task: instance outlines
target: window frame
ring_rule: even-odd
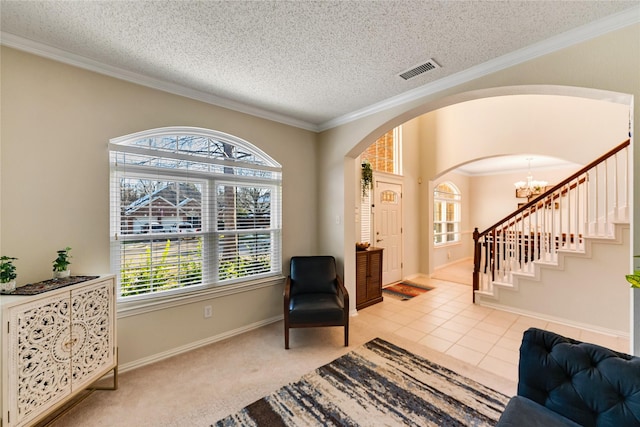
[[[214,130],[190,127],[166,127],[143,131],[111,139],[109,143],[110,171],[110,235],[112,272],[116,275],[118,283],[117,298],[120,312],[121,307],[132,315],[155,309],[159,305],[163,307],[192,302],[196,300],[209,298],[213,295],[224,295],[272,285],[282,280],[282,168],[277,162],[253,144],[234,136]],[[200,283],[159,291],[153,291],[138,295],[122,296],[121,283],[122,265],[121,252],[122,242],[136,240],[153,242],[156,233],[135,234],[130,230],[125,234],[121,233],[122,207],[120,192],[120,180],[129,177],[159,182],[163,181],[170,182],[178,186],[184,183],[197,183],[202,185],[201,196],[200,230],[188,232],[188,238],[199,237],[202,243],[201,259],[202,265]],[[217,254],[218,237],[223,230],[218,230],[216,190],[221,183],[233,186],[235,190],[244,186],[269,189],[269,215],[270,223],[268,228],[238,229],[238,210],[233,210],[235,229],[227,229],[227,233],[243,234],[252,233],[271,234],[268,249],[270,271],[218,281],[219,265]],[[191,155],[180,147],[178,138],[184,136],[207,138],[217,143],[229,144],[249,155],[249,161],[208,156]],[[188,164],[210,164],[209,171],[142,165],[118,164],[115,159],[119,156],[136,155],[157,156],[163,159],[176,159],[176,164],[184,162]],[[145,139],[171,137],[177,140],[175,149],[140,146],[136,143]],[[178,239],[186,237],[187,233],[176,231],[157,233],[162,239]],[[253,176],[220,173],[210,169],[235,167],[234,172],[252,171]],[[263,171],[269,172],[270,178],[258,175]],[[205,263],[210,271],[205,273]]]
[[[364,150],[359,157],[361,161],[367,161],[371,164],[373,171],[395,175],[402,175],[402,126],[400,125],[386,132],[377,139]],[[392,141],[391,150],[387,150],[386,143],[389,138]],[[381,163],[386,166],[380,167]],[[380,153],[382,150],[383,154]]]
[[[457,244],[461,242],[462,199],[461,192],[453,182],[447,181],[440,183],[434,187],[433,194],[433,243],[434,247],[440,247],[448,245]],[[452,207],[454,219],[450,220],[447,219],[448,207]],[[437,220],[436,210],[439,204],[441,208],[440,216],[444,220]],[[451,188],[452,192],[438,190],[443,186]],[[444,240],[437,242],[437,236],[442,236]],[[448,240],[448,235],[454,235],[454,240]],[[435,231],[439,223],[442,231]],[[440,194],[447,194],[452,195],[448,198]],[[452,225],[453,230],[449,231],[449,225]]]

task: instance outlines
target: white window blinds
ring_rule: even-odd
[[[163,128],[130,135],[112,140],[110,144],[111,178],[111,213],[112,269],[119,277],[120,298],[148,297],[161,292],[186,290],[196,287],[221,285],[281,273],[281,166],[268,156],[244,140],[219,132],[196,128]]]

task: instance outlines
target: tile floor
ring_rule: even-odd
[[[425,278],[413,280],[436,288],[406,302],[386,296],[382,302],[358,311],[358,321],[365,321],[372,325],[449,355],[517,382],[517,368],[519,348],[523,332],[531,326],[549,330],[574,339],[595,343],[625,353],[629,353],[629,341],[625,338],[602,334],[544,320],[475,305],[471,301],[471,287],[466,285]]]

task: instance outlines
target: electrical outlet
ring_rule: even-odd
[[[206,305],[208,306],[204,306],[204,318],[211,318],[212,316],[212,306],[210,305]]]

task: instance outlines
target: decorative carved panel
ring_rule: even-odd
[[[94,372],[102,370],[112,364],[114,359],[111,310],[113,302],[109,286],[99,285],[89,289],[74,292],[71,299],[72,313],[71,335],[73,344],[72,379],[72,389],[85,388],[85,383],[94,381]]]
[[[40,295],[36,297],[24,297],[24,303],[13,304],[3,309],[3,320],[6,334],[3,338],[3,390],[5,395],[3,401],[3,425],[12,427],[31,425],[62,404],[78,391],[85,388],[116,366],[115,345],[115,323],[114,278],[90,281],[83,285],[75,285],[66,291],[52,291],[51,295]]]
[[[41,301],[39,305],[31,305],[16,308],[12,313],[11,320],[17,327],[15,340],[11,343],[9,351],[9,366],[15,366],[15,370],[10,371],[9,381],[16,384],[16,394],[9,397],[14,403],[17,419],[28,419],[37,415],[48,405],[61,399],[71,391],[71,382],[69,366],[71,354],[70,339],[70,302],[67,294],[67,298],[59,296]]]

